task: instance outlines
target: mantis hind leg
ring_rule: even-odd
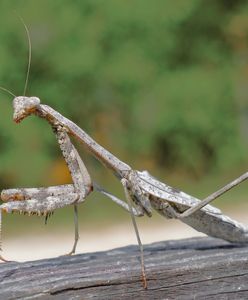
[[[248,172],[247,172],[242,175],[226,185],[215,192],[211,194],[207,197],[197,204],[191,207],[184,212],[182,213],[176,213],[174,210],[175,216],[174,214],[175,218],[181,219],[187,217],[191,215],[195,212],[199,210],[207,205],[214,200],[219,197],[223,194],[230,190],[244,181],[248,179]]]

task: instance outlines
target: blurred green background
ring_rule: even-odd
[[[22,95],[24,86],[27,64],[27,41],[24,28],[14,11],[21,15],[29,28],[32,42],[32,63],[27,95],[38,96],[42,102],[51,106],[76,123],[107,149],[136,169],[145,169],[169,184],[182,189],[198,197],[204,197],[247,170],[248,162],[248,84],[248,2],[240,0],[226,0],[150,1],[146,0],[120,1],[95,1],[91,0],[77,1],[60,0],[48,1],[14,1],[0,0],[0,85],[11,90],[15,95]],[[19,125],[13,124],[11,97],[1,91],[0,96],[0,188],[46,186],[70,182],[70,176],[50,128],[44,121],[32,116]],[[99,195],[92,195],[80,209],[81,225],[87,226],[110,225],[114,222],[129,221],[129,215]],[[77,147],[82,155],[94,180],[121,197],[123,193],[118,181],[92,157],[84,151],[84,147],[76,143]],[[36,219],[14,216],[5,216],[5,226],[11,236],[23,225],[34,229],[42,223]],[[246,200],[247,188],[244,184],[215,204],[221,206],[230,205],[243,207],[241,200]],[[61,226],[68,222],[73,222],[72,209],[67,208],[55,213],[51,223]]]

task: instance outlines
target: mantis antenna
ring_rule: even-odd
[[[29,30],[22,17],[17,13],[16,13],[23,25],[25,29],[27,37],[28,43],[28,59],[27,72],[25,82],[23,94],[25,97],[27,88],[29,77],[31,64],[32,54],[32,47],[30,35]]]
[[[17,12],[15,12],[18,17],[23,25],[25,29],[28,41],[28,62],[27,71],[24,88],[23,94],[25,97],[27,88],[29,77],[31,64],[32,52],[32,47],[31,43],[30,34],[28,28],[23,19]],[[9,90],[1,86],[0,85],[0,90],[2,90],[15,97],[17,96]]]
[[[5,88],[0,86],[0,89],[15,97],[17,96],[11,92],[11,91]]]

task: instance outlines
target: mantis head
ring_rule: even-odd
[[[36,97],[31,97],[19,96],[14,98],[13,103],[14,112],[13,117],[14,121],[17,123],[21,122],[22,120],[28,116],[33,113],[39,108],[40,104],[40,99]]]

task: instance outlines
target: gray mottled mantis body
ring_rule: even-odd
[[[231,242],[248,243],[248,228],[222,214],[220,210],[208,204],[216,198],[248,178],[248,173],[244,174],[218,191],[201,201],[185,193],[175,189],[156,179],[146,171],[141,172],[134,170],[105,149],[74,123],[60,114],[49,106],[40,104],[40,100],[35,97],[21,97],[14,98],[14,121],[19,122],[32,113],[47,120],[53,128],[65,159],[71,172],[73,184],[55,187],[36,189],[24,189],[4,190],[1,195],[2,201],[9,201],[0,206],[1,210],[9,212],[16,210],[32,214],[43,214],[47,215],[57,208],[72,204],[75,206],[75,214],[77,217],[77,212],[76,208],[78,203],[83,202],[85,198],[94,188],[104,194],[130,212],[132,209],[132,214],[138,216],[146,215],[151,217],[153,208],[167,218],[178,218],[195,229],[211,236],[224,239]],[[93,183],[83,162],[80,158],[77,151],[69,139],[69,135],[72,135],[79,139],[94,156],[107,167],[112,170],[114,174],[121,182],[124,188],[127,203],[120,200],[111,194],[103,190]],[[71,253],[75,252],[78,236],[76,227],[75,241]],[[146,286],[144,269],[144,265],[142,261],[143,278]],[[129,204],[132,202],[133,207]],[[143,259],[143,253],[141,257]]]

